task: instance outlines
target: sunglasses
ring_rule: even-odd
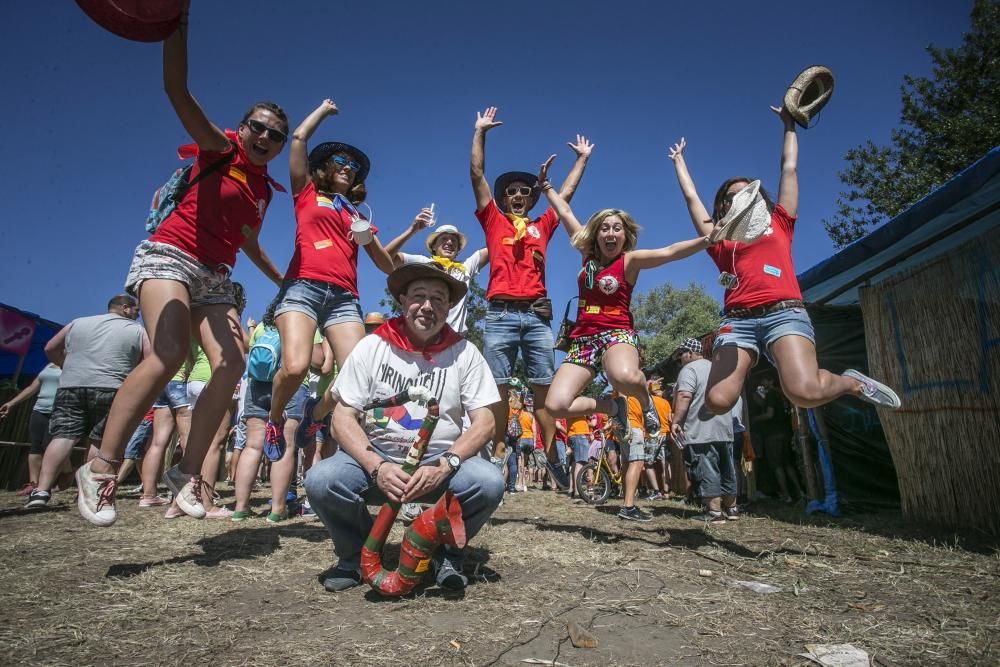
[[[330,159],[337,165],[342,168],[345,167],[349,167],[353,172],[358,173],[361,169],[361,165],[357,160],[349,159],[339,155],[335,155]]]
[[[510,186],[506,188],[506,195],[511,197],[519,195],[526,197],[531,195],[532,188],[525,186]]]
[[[265,134],[268,139],[278,143],[284,143],[287,138],[287,134],[279,130],[269,127],[257,120],[247,119],[244,123],[250,130],[254,134],[258,135]]]

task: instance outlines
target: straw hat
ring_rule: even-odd
[[[770,225],[771,215],[766,202],[760,190],[760,180],[754,180],[734,195],[729,209],[726,214],[718,224],[722,229],[720,238],[745,243],[752,243],[761,237]]]
[[[827,103],[833,94],[834,80],[832,72],[828,67],[818,65],[809,67],[802,71],[791,84],[785,93],[783,105],[797,124],[804,128],[808,129],[809,122]]]
[[[447,224],[439,227],[429,235],[426,240],[426,246],[429,252],[434,253],[433,248],[435,243],[439,236],[446,233],[456,235],[458,239],[458,252],[462,251],[466,245],[467,240],[465,235],[458,231],[457,227]]]
[[[399,302],[400,296],[411,282],[421,279],[436,279],[444,281],[448,287],[451,305],[458,303],[466,294],[468,290],[467,284],[453,277],[434,263],[417,263],[405,264],[392,271],[387,278],[387,285],[389,293]]]
[[[175,31],[180,21],[183,0],[146,0],[142,2],[122,0],[75,0],[81,9],[94,21],[107,30],[119,36],[133,41],[148,42],[163,41]]]

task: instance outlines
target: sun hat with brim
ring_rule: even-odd
[[[537,176],[528,172],[516,171],[502,173],[495,181],[493,191],[494,195],[494,199],[501,211],[506,212],[503,203],[506,192],[506,188],[512,183],[516,181],[522,181],[532,188],[532,192],[529,202],[525,210],[529,210],[537,203],[540,193],[535,187],[537,180]]]
[[[76,0],[79,7],[97,24],[116,35],[133,41],[148,42],[163,41],[175,31],[180,22],[183,0]]]
[[[352,156],[360,163],[360,168],[355,177],[355,184],[364,182],[370,170],[370,161],[367,155],[359,149],[351,145],[340,142],[326,142],[318,145],[310,151],[308,160],[310,169],[315,170],[330,160],[337,153],[343,152]]]
[[[771,215],[766,202],[760,190],[760,180],[754,180],[734,195],[729,209],[718,225],[722,229],[719,238],[744,243],[752,243],[762,236],[770,224]]]
[[[440,226],[433,232],[429,234],[426,240],[426,246],[429,252],[434,253],[433,247],[438,238],[443,234],[452,234],[458,236],[458,253],[463,250],[467,242],[465,235],[458,231],[456,227],[450,224]]]
[[[380,325],[385,323],[385,316],[380,312],[374,311],[368,313],[365,317],[364,321],[364,325]]]
[[[387,285],[389,293],[399,302],[400,296],[405,290],[409,284],[416,280],[425,279],[435,279],[444,281],[447,285],[450,297],[450,303],[454,304],[458,302],[466,295],[468,287],[465,283],[453,277],[434,263],[409,263],[397,268],[390,273],[387,279]]]
[[[808,130],[810,120],[826,105],[831,98],[834,86],[834,80],[832,72],[828,67],[816,65],[807,68],[799,74],[786,91],[783,104],[785,108],[798,125]]]

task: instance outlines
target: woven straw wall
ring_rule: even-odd
[[[878,410],[898,475],[903,513],[916,520],[952,527],[966,527],[1000,536],[1000,260],[1000,237],[983,236],[941,256],[860,291],[872,375],[896,389],[904,404],[900,411]]]

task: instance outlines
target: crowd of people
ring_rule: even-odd
[[[471,186],[485,243],[462,257],[470,237],[452,225],[437,226],[432,208],[422,209],[398,237],[384,245],[364,209],[371,162],[362,149],[337,140],[308,145],[319,127],[339,110],[326,98],[291,133],[287,114],[274,102],[254,102],[233,131],[215,126],[187,88],[187,15],[163,46],[163,83],[172,108],[194,142],[177,151],[194,162],[187,185],[133,256],[122,293],[110,301],[107,314],[71,321],[45,348],[53,364],[39,376],[32,434],[30,508],[47,504],[74,444],[89,437],[93,455],[75,471],[80,514],[94,525],[109,526],[117,520],[117,487],[133,469],[141,476],[140,507],[166,507],[166,518],[251,520],[253,487],[265,473],[271,482],[269,523],[285,521],[301,466],[306,496],[303,511],[316,513],[331,535],[337,560],[324,582],[334,592],[360,583],[360,553],[372,521],[368,504],[428,502],[450,490],[461,506],[467,540],[473,538],[508,493],[524,490],[531,479],[580,495],[583,465],[605,446],[622,481],[622,520],[649,521],[652,516],[636,504],[641,484],[653,500],[668,494],[670,447],[682,450],[693,494],[703,505],[702,521],[738,519],[733,420],[748,373],[763,354],[774,364],[783,393],[796,405],[812,407],[849,394],[889,408],[900,404],[891,389],[853,370],[837,376],[818,367],[811,324],[790,261],[798,197],[796,131],[787,108],[772,108],[782,125],[781,178],[767,233],[752,245],[724,239],[726,214],[750,178],[730,178],[719,187],[709,214],[686,168],[683,139],[669,151],[695,230],[695,237],[660,248],[639,248],[637,222],[622,208],[602,208],[582,223],[570,206],[595,146],[581,134],[568,144],[576,159],[559,189],[548,180],[554,154],[536,170],[501,173],[490,188],[485,169],[486,135],[501,125],[493,106],[476,115],[470,157]],[[704,249],[717,265],[726,288],[723,319],[708,360],[697,337],[685,340],[675,354],[683,366],[671,396],[642,370],[630,299],[641,271],[693,256]],[[578,308],[564,362],[555,367],[552,305],[546,290],[546,251],[561,224],[581,258]],[[268,174],[268,165],[287,145],[296,228],[291,262],[281,273],[257,241],[274,191],[284,189]],[[241,251],[274,283],[276,293],[260,323],[242,320],[246,298],[229,276]],[[399,314],[362,318],[357,273],[360,249],[386,277]],[[483,350],[465,340],[469,283],[488,265]],[[439,586],[464,588],[463,547],[439,548],[431,563]],[[421,466],[408,473],[404,463],[431,406],[439,417]],[[215,504],[223,456],[237,499],[232,510]],[[404,244],[426,229],[426,255],[402,252]],[[602,373],[611,391],[594,399],[583,393]],[[526,387],[513,373],[519,353],[525,369]],[[796,483],[786,474],[778,476],[785,496]],[[158,480],[163,467],[169,498],[159,495]],[[542,197],[548,205],[536,218],[530,215]],[[781,459],[776,436],[764,442]]]

